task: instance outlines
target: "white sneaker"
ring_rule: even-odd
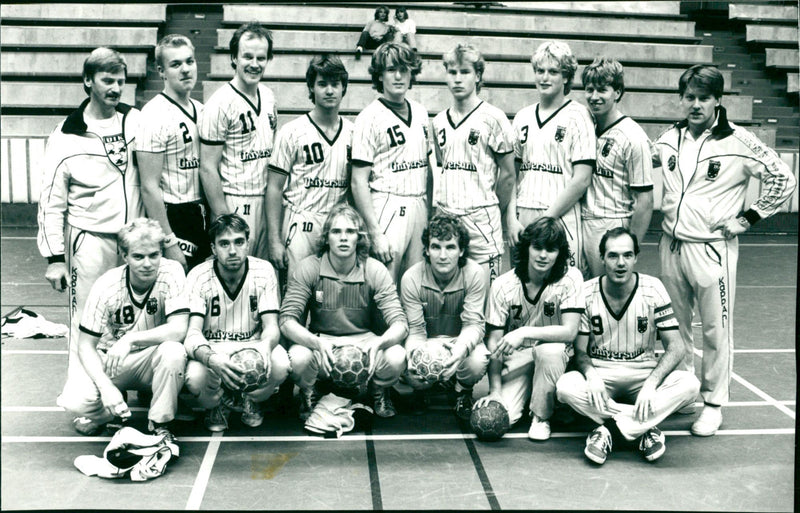
[[[528,431],[528,438],[532,440],[542,441],[549,440],[551,433],[549,421],[541,419],[534,414],[532,420],[531,425]]]
[[[720,426],[722,421],[721,407],[717,406],[712,406],[706,405],[703,409],[698,419],[692,424],[691,429],[692,434],[699,436],[712,436],[716,433]]]

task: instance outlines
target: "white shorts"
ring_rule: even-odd
[[[291,273],[297,263],[306,257],[316,253],[322,234],[322,229],[328,214],[306,211],[298,211],[285,207],[282,231],[288,259],[287,277]]]
[[[230,212],[238,214],[245,219],[250,228],[250,238],[249,255],[264,259],[268,259],[268,250],[266,232],[266,221],[264,209],[264,196],[242,196],[232,195],[225,193],[226,203]]]
[[[381,231],[389,237],[395,253],[393,259],[387,266],[397,284],[402,271],[423,259],[422,233],[426,226],[428,213],[425,196],[401,196],[372,190],[372,202],[379,226]]]
[[[458,217],[467,230],[470,236],[469,257],[479,263],[484,264],[502,255],[504,251],[503,230],[499,206],[493,205],[472,210],[464,214],[439,206],[438,210],[446,214]]]

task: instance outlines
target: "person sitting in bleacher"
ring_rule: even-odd
[[[400,42],[408,44],[414,51],[417,51],[416,37],[416,24],[409,16],[406,7],[402,6],[395,7],[395,14],[394,19],[389,22],[395,29],[394,38],[394,42]]]
[[[389,8],[386,6],[379,6],[375,11],[374,16],[374,20],[369,21],[365,26],[358,40],[355,55],[356,60],[359,60],[364,49],[376,49],[383,43],[393,41],[396,28],[389,23]]]

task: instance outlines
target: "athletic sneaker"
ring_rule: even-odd
[[[706,405],[703,409],[698,419],[692,424],[691,429],[692,434],[699,436],[711,436],[715,434],[721,425],[722,420],[721,407]]]
[[[640,439],[639,450],[647,461],[654,461],[660,458],[665,453],[665,437],[661,431],[656,426],[646,432]]]
[[[151,434],[159,436],[163,436],[165,442],[176,443],[177,439],[171,432],[168,428],[168,423],[157,423],[149,419],[148,426],[148,430]]]
[[[600,465],[606,461],[607,457],[612,451],[612,438],[610,432],[606,427],[601,425],[590,433],[587,437],[584,453],[588,459]]]
[[[454,408],[457,417],[463,420],[469,420],[471,415],[474,403],[472,395],[472,388],[459,391],[456,400]]]
[[[102,423],[95,423],[92,419],[85,417],[77,417],[73,419],[73,425],[76,431],[81,434],[87,436],[97,436],[105,430],[106,424]]]
[[[235,392],[224,389],[221,400],[221,404],[227,407],[230,411],[243,412],[243,393],[239,392]]]
[[[243,409],[241,417],[242,423],[250,427],[259,427],[263,422],[264,418],[259,406],[255,401],[245,396],[243,399]]]
[[[376,387],[373,392],[374,406],[375,414],[383,418],[390,418],[397,414],[390,396],[390,387]]]
[[[209,431],[216,432],[221,432],[227,430],[229,425],[230,409],[221,403],[220,405],[214,408],[207,410],[204,422],[205,426]]]
[[[540,418],[533,413],[531,425],[528,432],[528,438],[532,440],[543,441],[550,439],[551,431],[549,421]]]

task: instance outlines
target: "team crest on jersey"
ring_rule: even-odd
[[[274,131],[277,127],[277,118],[274,114],[270,113],[268,115],[270,126],[270,128]]]
[[[614,144],[614,141],[608,138],[602,148],[601,153],[603,157],[607,157],[609,154]]]
[[[147,314],[149,315],[153,315],[157,312],[158,308],[158,302],[157,298],[149,298],[147,302],[146,309]]]
[[[480,134],[480,132],[476,129],[470,129],[468,140],[469,144],[473,146],[477,144]]]
[[[669,171],[674,171],[676,166],[676,157],[675,155],[671,155],[668,160],[668,167]]]
[[[127,146],[124,138],[122,134],[111,136],[103,136],[103,141],[105,150],[110,161],[117,167],[124,167],[127,165],[128,157]]]
[[[253,312],[257,311],[258,307],[258,299],[256,295],[250,295],[249,300],[250,308],[251,312]]]
[[[707,180],[715,180],[717,177],[721,167],[721,163],[716,160],[710,160],[708,165],[707,174]]]
[[[553,302],[544,302],[544,306],[543,311],[544,315],[548,317],[551,317],[555,315],[555,303]]]
[[[644,333],[647,331],[648,325],[648,318],[645,316],[637,316],[637,329],[639,333]]]
[[[563,141],[566,133],[566,127],[562,126],[558,126],[555,133],[554,137],[555,141],[559,143]]]

